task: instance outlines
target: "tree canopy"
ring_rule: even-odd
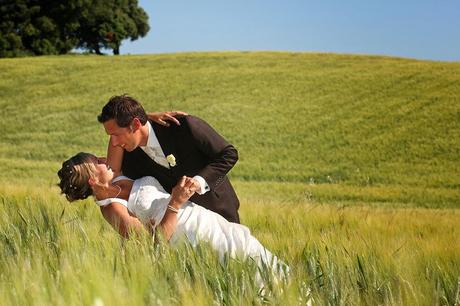
[[[148,15],[138,4],[137,0],[71,0],[63,2],[56,0],[0,0],[0,57],[10,57],[26,55],[65,54],[75,48],[81,48],[102,55],[101,49],[112,49],[114,54],[118,54],[122,41],[126,39],[135,40],[146,35],[149,30]]]

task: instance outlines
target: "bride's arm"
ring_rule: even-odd
[[[183,176],[179,181],[177,185],[173,188],[168,206],[164,216],[159,225],[160,231],[165,240],[169,241],[177,226],[177,212],[187,201],[194,193],[192,186],[194,181],[190,178]],[[130,233],[134,232],[139,234],[146,229],[139,219],[129,214],[128,209],[124,206],[116,202],[109,205],[101,207],[101,212],[106,220],[119,234],[125,238],[129,238]],[[150,232],[151,228],[148,229]]]
[[[171,195],[170,202],[168,203],[168,207],[162,220],[160,223],[160,230],[165,240],[169,241],[176,228],[178,220],[177,215],[178,210],[183,206],[194,193],[194,189],[192,188],[194,183],[192,178],[187,177],[183,176],[172,190]]]
[[[113,203],[106,206],[101,207],[101,211],[103,215],[106,220],[121,236],[125,238],[129,238],[130,233],[136,233],[141,234],[145,229],[142,223],[135,217],[130,215],[127,208],[121,204],[117,203]]]
[[[180,111],[171,111],[169,112],[151,112],[147,113],[148,119],[153,121],[161,125],[167,126],[171,126],[170,125],[169,121],[177,125],[180,125],[180,122],[175,118],[177,117],[178,118],[189,115],[187,113]]]

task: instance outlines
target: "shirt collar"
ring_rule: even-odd
[[[147,121],[148,131],[148,138],[147,145],[145,146],[141,146],[141,148],[149,147],[151,148],[155,148],[160,147],[161,149],[161,146],[155,133],[152,126],[149,121]]]

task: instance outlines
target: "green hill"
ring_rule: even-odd
[[[357,203],[385,203],[437,207],[458,207],[460,201],[460,63],[434,62],[385,57],[305,53],[194,53],[109,57],[87,56],[41,57],[0,60],[0,162],[1,184],[4,190],[19,184],[46,187],[56,183],[56,172],[62,161],[77,152],[86,151],[105,154],[107,136],[95,117],[111,95],[128,93],[141,101],[147,110],[182,110],[205,119],[238,148],[241,158],[231,174],[240,195],[248,200],[307,201]]]
[[[429,62],[386,57],[299,53],[185,53],[179,54],[117,57],[77,56],[0,59],[0,272],[0,299],[3,305],[127,305],[163,304],[168,305],[305,305],[310,291],[316,305],[459,305],[460,245],[460,100],[460,63]],[[104,155],[108,137],[95,118],[110,96],[127,92],[139,99],[149,111],[179,109],[204,118],[239,149],[240,160],[230,174],[241,201],[241,220],[264,245],[293,269],[289,284],[272,287],[268,281],[267,296],[261,297],[252,262],[238,260],[221,263],[205,244],[193,249],[186,245],[177,249],[154,243],[148,234],[123,242],[106,222],[91,199],[70,205],[58,193],[56,172],[64,159],[82,150]]]

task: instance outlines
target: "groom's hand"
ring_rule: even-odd
[[[181,125],[180,124],[176,117],[180,117],[187,116],[188,114],[184,112],[180,111],[171,111],[169,112],[151,112],[147,114],[148,118],[149,119],[161,125],[168,126],[170,126],[170,122],[169,124],[168,121],[172,122],[177,125]]]

